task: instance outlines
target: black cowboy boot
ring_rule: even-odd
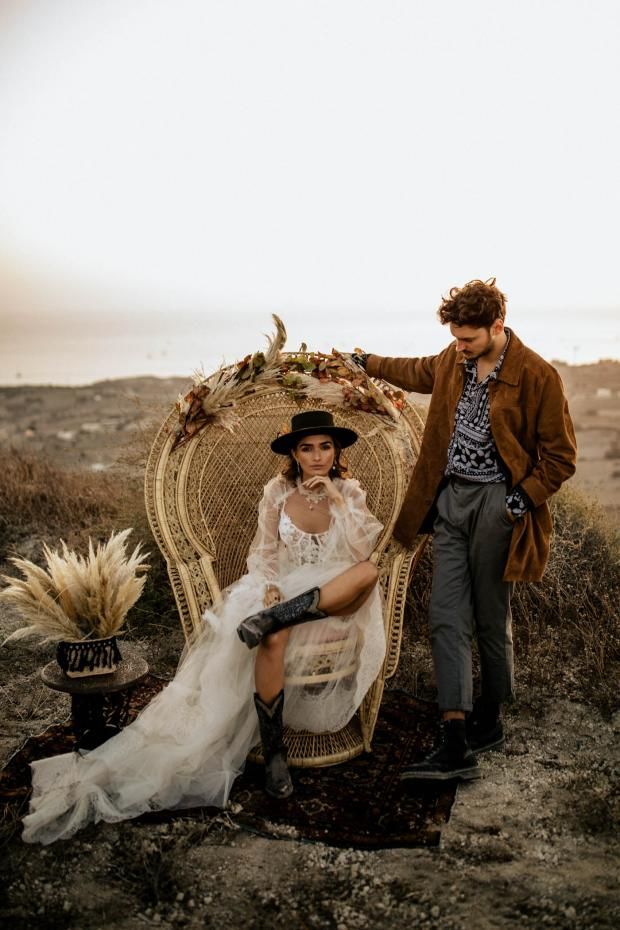
[[[287,751],[283,739],[283,716],[284,692],[282,689],[269,707],[262,701],[256,692],[253,696],[258,718],[265,769],[265,790],[272,798],[287,798],[293,793],[293,786],[287,764]]]
[[[237,628],[238,637],[250,648],[257,646],[264,636],[288,627],[314,620],[326,618],[326,614],[318,608],[320,589],[316,587],[287,601],[273,605],[245,619]]]
[[[488,702],[479,697],[474,703],[473,709],[467,720],[466,726],[467,738],[470,747],[475,753],[479,753],[491,750],[500,750],[504,745],[505,740],[503,726],[500,717],[500,705],[495,702]]]
[[[455,779],[463,781],[472,780],[480,777],[481,773],[475,756],[467,742],[465,720],[452,719],[443,721],[443,736],[441,745],[424,760],[411,766],[401,774],[401,780],[443,781]]]

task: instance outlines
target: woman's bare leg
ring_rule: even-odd
[[[321,588],[318,608],[328,615],[341,616],[351,613],[367,599],[377,582],[378,576],[378,571],[375,565],[368,560],[355,565],[327,583]]]
[[[284,629],[276,633],[265,636],[258,646],[255,667],[255,687],[260,699],[269,707],[284,686],[284,656],[290,633],[290,629]]]
[[[342,610],[340,616],[345,617],[353,614],[366,602],[372,593],[374,585],[361,594],[352,602]]]

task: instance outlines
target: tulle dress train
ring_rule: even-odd
[[[234,781],[242,770],[249,750],[258,740],[258,724],[253,704],[255,655],[236,636],[237,623],[262,607],[266,584],[277,584],[287,599],[315,586],[321,586],[353,564],[367,558],[376,544],[382,526],[367,509],[365,495],[356,479],[334,479],[344,499],[344,506],[330,505],[331,522],[326,533],[310,535],[297,528],[285,510],[286,499],[296,489],[280,475],[266,486],[259,510],[258,528],[248,556],[248,573],[228,588],[218,606],[204,614],[204,630],[183,656],[174,678],[130,726],[95,750],[47,758],[32,764],[33,793],[29,813],[24,820],[23,840],[47,844],[74,834],[89,822],[126,820],[151,810],[183,808],[205,805],[225,807]],[[379,671],[386,651],[380,594],[377,587],[356,613],[345,618],[332,617],[299,625],[292,629],[285,657],[285,724],[315,732],[339,730],[350,720]],[[320,662],[325,643],[335,644],[333,664],[343,673],[310,688],[303,686],[304,677]]]

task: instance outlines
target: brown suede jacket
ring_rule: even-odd
[[[489,382],[490,416],[492,434],[499,454],[510,473],[510,486],[522,486],[534,508],[515,522],[504,577],[505,581],[540,581],[548,559],[552,522],[547,501],[575,471],[576,441],[561,378],[553,367],[521,342],[513,331],[498,378]],[[418,358],[396,358],[368,355],[367,373],[408,391],[432,394],[421,449],[394,532],[397,539],[410,547],[416,535],[427,528],[437,495],[443,483],[449,443],[454,427],[456,408],[464,386],[464,359],[453,343],[438,355]]]

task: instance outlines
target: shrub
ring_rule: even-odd
[[[0,452],[0,550],[4,557],[6,548],[31,535],[37,535],[40,539],[54,544],[60,534],[70,543],[79,540],[84,530],[86,542],[89,534],[96,535],[98,529],[109,523],[116,510],[116,497],[113,483],[106,474],[97,473],[62,471],[44,460],[20,451],[10,449]]]

